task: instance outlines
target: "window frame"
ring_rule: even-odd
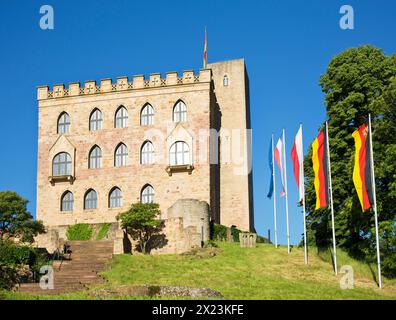
[[[184,141],[179,140],[181,141],[176,141],[170,146],[169,153],[169,165],[172,166],[187,165],[191,164],[190,152],[190,148],[188,144]],[[181,157],[181,163],[179,163],[180,161],[179,157]]]
[[[128,126],[128,119],[129,119],[128,115],[128,111],[125,106],[121,105],[117,108],[115,115],[115,118],[114,127],[118,129],[125,128],[129,127]],[[119,112],[121,112],[121,115],[119,115]]]
[[[53,157],[52,162],[52,176],[57,177],[68,176],[72,175],[72,159],[69,153],[65,152],[59,152]],[[62,155],[66,155],[64,159],[61,158]]]
[[[155,191],[152,185],[148,184],[146,184],[141,190],[140,197],[140,201],[142,204],[153,203],[154,203],[155,197]],[[145,191],[148,190],[147,192]]]
[[[228,87],[230,82],[229,83],[229,78],[227,74],[226,73],[223,77],[223,87]]]
[[[96,108],[91,112],[89,119],[89,130],[91,131],[95,131],[102,130],[103,126],[103,114],[100,109]],[[98,116],[99,114],[100,116],[100,117]],[[94,117],[96,118],[93,118]]]
[[[97,192],[93,189],[88,189],[84,195],[84,210],[93,210],[97,209],[98,205],[98,199]],[[87,197],[91,195],[91,194],[95,195],[90,198]]]
[[[175,104],[173,108],[173,122],[178,123],[183,122],[187,122],[187,107],[183,100],[178,100]]]
[[[140,125],[143,126],[149,126],[154,124],[154,114],[155,116],[154,108],[150,103],[146,103],[143,107],[140,114]]]
[[[74,207],[74,196],[72,192],[68,190],[64,192],[61,197],[61,202],[60,211],[62,212],[66,212],[73,211]],[[66,199],[65,200],[66,196],[72,195],[71,196],[71,200],[70,198]]]
[[[120,167],[127,166],[128,164],[129,151],[127,146],[123,143],[122,142],[118,144],[114,152],[114,166],[116,167]],[[118,149],[125,147],[126,153],[121,151],[121,153],[118,153]],[[121,157],[121,161],[119,161],[119,157]]]
[[[123,206],[123,199],[122,190],[118,187],[114,187],[110,190],[109,194],[108,203],[108,207],[111,209],[115,208],[119,208]],[[116,194],[114,196],[114,193],[118,193]]]
[[[155,162],[155,151],[154,144],[149,140],[147,140],[143,142],[143,143],[140,150],[140,164],[145,165],[154,164]],[[150,147],[147,146],[152,146]]]
[[[94,145],[90,150],[88,157],[88,169],[98,169],[102,168],[102,152],[101,148],[97,145]],[[92,153],[96,151],[96,155]]]
[[[71,121],[70,119],[70,115],[65,111],[64,111],[60,113],[60,114],[57,121],[57,134],[68,134],[70,130]]]

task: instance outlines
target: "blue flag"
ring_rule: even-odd
[[[269,151],[269,165],[271,174],[270,175],[270,182],[269,191],[267,196],[270,200],[272,197],[274,189],[273,180],[273,156],[272,143],[272,139],[271,139]]]

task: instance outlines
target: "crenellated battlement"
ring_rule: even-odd
[[[150,74],[147,80],[144,75],[135,75],[130,82],[127,76],[117,78],[115,83],[111,78],[101,79],[99,84],[94,80],[89,80],[85,81],[83,86],[78,82],[71,82],[66,88],[64,84],[59,84],[53,85],[52,91],[48,85],[38,87],[37,92],[37,99],[40,100],[77,96],[98,94],[112,92],[118,92],[132,90],[161,87],[199,83],[211,82],[211,69],[201,69],[198,74],[194,74],[194,70],[189,70],[183,71],[180,77],[177,72],[167,72],[165,78],[161,78],[161,73],[154,73]]]

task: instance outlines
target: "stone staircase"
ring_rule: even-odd
[[[24,283],[19,286],[19,292],[23,292],[35,294],[59,294],[84,290],[87,285],[101,283],[105,281],[98,273],[104,270],[106,263],[112,259],[114,240],[101,240],[99,241],[67,241],[72,251],[71,260],[54,261],[53,265],[54,271],[54,289],[41,289],[38,283]]]

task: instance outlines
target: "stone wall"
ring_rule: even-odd
[[[167,211],[168,218],[163,220],[163,229],[160,236],[156,240],[156,246],[152,248],[151,253],[156,254],[177,254],[187,252],[193,248],[200,247],[202,242],[209,240],[210,236],[209,222],[210,216],[209,206],[207,202],[193,199],[180,199],[173,204]],[[54,226],[47,229],[47,233],[40,235],[35,238],[35,246],[46,248],[51,254],[58,248],[62,249],[62,245],[67,240],[66,231],[68,226]],[[106,238],[114,241],[114,254],[130,253],[136,253],[138,243],[125,233],[125,231],[119,228],[119,223],[113,223]],[[101,225],[93,225],[93,229],[99,229]]]
[[[164,220],[164,228],[162,232],[165,236],[164,241],[159,247],[152,249],[151,253],[156,254],[177,254],[186,252],[192,249],[192,248],[201,247],[201,240],[205,241],[209,240],[209,224],[210,214],[208,202],[191,199],[181,199],[168,209],[168,218]],[[136,252],[137,242],[130,239],[132,246],[132,253]]]
[[[206,129],[209,135],[210,119],[210,76],[202,78],[200,82],[189,82],[171,86],[147,87],[136,90],[108,92],[88,95],[64,96],[39,100],[39,125],[37,191],[37,219],[42,220],[46,226],[55,226],[79,223],[96,223],[115,222],[117,214],[129,208],[132,203],[139,201],[142,188],[149,183],[154,188],[155,194],[155,202],[159,203],[163,214],[162,218],[166,218],[166,209],[172,205],[175,200],[193,195],[197,199],[210,202],[210,174],[208,138],[203,138],[201,144],[198,140],[201,129]],[[166,169],[169,163],[169,142],[186,139],[189,144],[191,159],[194,168],[191,173],[179,172],[169,175]],[[50,182],[53,158],[57,153],[67,151],[71,155],[73,180]],[[147,139],[152,141],[155,151],[155,164],[140,165],[140,152],[142,145]],[[172,122],[172,111],[175,104],[180,98],[187,105],[187,121],[179,125]],[[114,167],[114,153],[118,143],[124,143],[128,149],[128,165],[121,167]],[[90,150],[96,145],[102,149],[102,168],[88,169],[88,157]],[[149,126],[140,126],[140,114],[142,107],[149,102],[154,109],[154,124]],[[128,110],[128,128],[114,128],[114,119],[116,111],[121,104]],[[103,129],[95,131],[89,131],[89,119],[91,112],[96,108],[100,109],[103,115]],[[57,132],[57,119],[62,112],[67,112],[70,116],[70,132],[61,136]],[[109,193],[115,187],[122,189],[123,203],[122,208],[109,208]],[[93,210],[84,209],[84,195],[91,187],[97,192],[98,208]],[[74,209],[63,213],[60,209],[61,196],[67,191],[72,192],[74,197]]]

